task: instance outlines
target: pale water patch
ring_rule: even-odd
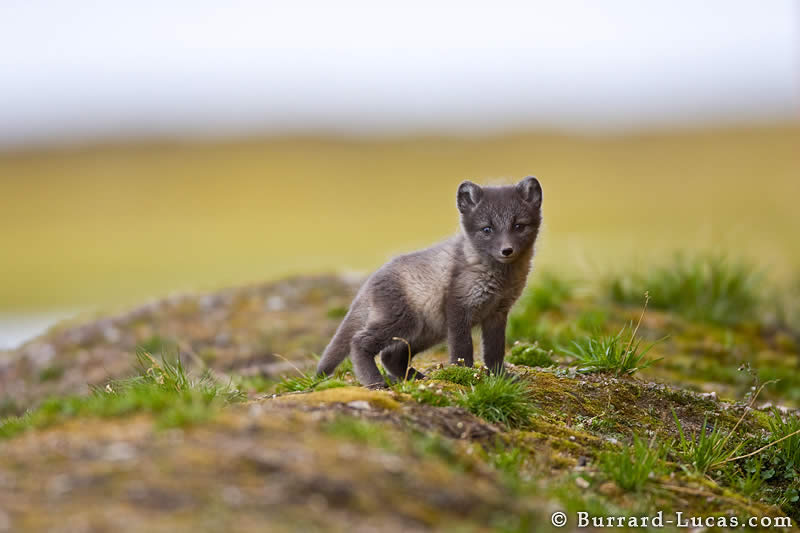
[[[0,350],[7,349],[13,349],[44,332],[53,325],[76,314],[76,310],[60,310],[35,313],[0,313]]]

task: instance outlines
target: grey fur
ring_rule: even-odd
[[[356,378],[367,387],[379,387],[385,384],[373,358],[379,354],[385,369],[395,379],[403,379],[410,363],[409,348],[401,338],[409,343],[412,356],[446,339],[448,344],[451,363],[473,364],[472,326],[481,325],[484,363],[494,372],[501,372],[503,368],[507,314],[526,284],[541,222],[542,189],[536,178],[527,177],[515,186],[482,187],[465,180],[457,190],[457,206],[461,214],[461,232],[447,240],[424,250],[394,258],[371,275],[360,289],[343,321],[324,352],[317,369],[318,374],[330,375],[349,353],[352,357]],[[411,367],[408,376],[425,377]]]

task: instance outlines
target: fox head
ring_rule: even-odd
[[[537,237],[541,223],[542,188],[536,177],[527,177],[514,186],[482,187],[469,181],[461,182],[457,192],[457,206],[461,214],[461,225],[467,237],[478,252],[500,263],[512,263],[532,247]]]

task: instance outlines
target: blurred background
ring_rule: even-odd
[[[461,179],[500,184],[535,174],[544,186],[545,227],[536,261],[542,267],[574,275],[595,276],[649,262],[677,249],[715,250],[749,258],[777,279],[796,277],[800,266],[800,184],[800,1],[710,1],[500,2],[405,2],[391,6],[368,2],[58,1],[1,2],[0,7],[0,348],[14,346],[60,318],[78,313],[112,310],[180,290],[203,290],[301,273],[370,271],[392,255],[429,244],[458,230],[454,193]]]

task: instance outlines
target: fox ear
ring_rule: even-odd
[[[529,203],[535,208],[540,207],[542,202],[542,189],[538,180],[534,176],[529,176],[519,182],[516,186],[517,191],[519,192],[524,200]]]
[[[459,211],[463,214],[475,208],[482,198],[483,192],[480,186],[469,181],[464,181],[459,185],[457,195],[457,206]]]

